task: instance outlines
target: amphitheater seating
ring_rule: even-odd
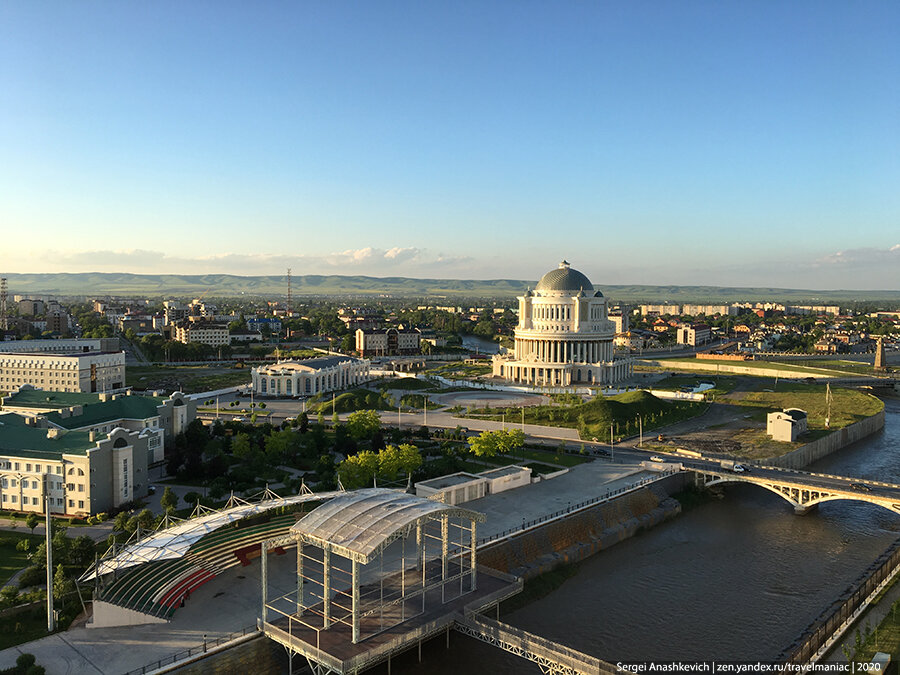
[[[265,540],[285,534],[296,521],[295,514],[285,514],[272,517],[265,522],[243,527],[228,526],[210,533],[192,546],[183,558],[146,563],[124,571],[101,590],[97,599],[158,617],[170,618],[193,591],[231,567],[250,564],[253,559],[259,557],[260,543]],[[283,548],[279,547],[272,552],[284,554]]]

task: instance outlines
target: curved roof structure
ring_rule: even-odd
[[[558,268],[547,272],[540,280],[537,285],[535,290],[547,292],[561,291],[568,292],[589,291],[593,291],[593,284],[584,274],[571,268],[568,262],[564,260],[559,264]]]
[[[106,574],[149,562],[183,557],[192,545],[208,534],[230,523],[279,507],[311,501],[328,500],[347,493],[341,491],[317,493],[308,492],[291,497],[271,499],[253,503],[245,503],[180,522],[164,529],[155,531],[149,536],[132,543],[127,544],[109,559],[101,559],[94,569],[90,569],[81,577],[80,581],[87,581]]]
[[[371,488],[344,493],[306,515],[291,528],[291,533],[303,541],[364,564],[368,563],[389,544],[419,521],[438,518],[443,515],[464,517],[476,522],[485,522],[485,516],[480,513],[398,491],[382,488]]]

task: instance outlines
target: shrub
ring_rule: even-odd
[[[18,580],[18,584],[20,589],[42,584],[46,582],[46,578],[45,571],[39,567],[35,566],[30,566],[23,571]]]

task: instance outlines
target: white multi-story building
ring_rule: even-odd
[[[420,353],[421,345],[421,332],[416,328],[409,329],[401,327],[397,328],[392,327],[385,329],[356,329],[356,349],[360,356],[364,358],[375,356],[404,355],[414,355]]]
[[[739,314],[740,307],[736,305],[713,305],[691,304],[685,304],[682,308],[681,314],[688,316],[696,316],[700,315],[711,316],[717,315],[728,316],[735,316]]]
[[[69,354],[95,352],[112,352],[119,351],[120,346],[118,337],[110,338],[85,338],[14,340],[0,342],[0,353],[38,353]]]
[[[0,353],[0,391],[13,392],[27,384],[46,391],[75,392],[110,392],[125,388],[125,353],[120,352],[95,352],[66,354],[58,353]]]
[[[615,359],[613,344],[615,327],[608,317],[607,300],[599,290],[595,292],[592,283],[585,275],[571,268],[568,262],[564,261],[557,268],[544,275],[535,288],[519,298],[519,323],[515,330],[515,355],[499,354],[493,357],[493,375],[510,381],[535,385],[566,386],[577,383],[590,384],[604,384],[618,382],[631,375],[633,364],[631,359]]]
[[[681,305],[673,304],[647,304],[645,305],[640,305],[640,311],[642,316],[653,315],[680,315]]]
[[[230,338],[227,324],[222,324],[203,321],[192,321],[186,320],[174,325],[173,338],[181,343],[197,343],[206,344],[214,347],[230,345]]]
[[[711,337],[711,331],[709,326],[705,324],[681,325],[677,330],[677,340],[678,344],[683,344],[693,346],[704,344],[710,341]]]
[[[344,356],[330,356],[303,360],[288,360],[252,369],[252,385],[255,395],[282,397],[307,396],[344,389],[361,384],[369,379],[370,361]]]

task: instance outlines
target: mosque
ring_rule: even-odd
[[[519,297],[519,322],[515,330],[515,354],[495,354],[492,364],[493,375],[516,383],[537,386],[606,385],[617,383],[631,376],[633,367],[632,358],[615,359],[613,347],[615,326],[608,318],[607,300],[600,291],[595,291],[592,283],[583,273],[571,268],[567,261],[562,261],[557,268],[546,273],[534,288]]]

